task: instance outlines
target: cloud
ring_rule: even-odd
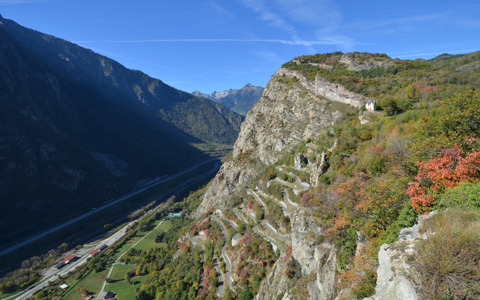
[[[285,61],[285,59],[281,57],[276,53],[272,51],[257,51],[252,53],[257,56],[259,58],[265,61],[273,63],[277,65],[280,65],[284,63]]]
[[[23,4],[38,2],[44,2],[48,0],[0,0],[0,6],[14,5]]]
[[[266,21],[271,25],[280,29],[292,35],[296,35],[297,33],[294,27],[287,22],[282,16],[272,11],[270,7],[265,5],[263,0],[239,0],[243,5],[257,13],[260,14],[262,20]]]
[[[341,35],[338,31],[342,21],[342,17],[340,11],[332,0],[299,0],[295,1],[287,0],[269,0],[268,3],[264,0],[238,0],[246,7],[259,14],[262,20],[290,35],[291,43],[304,46],[312,53],[316,52],[312,46],[317,45],[338,45],[344,48],[351,48],[354,43],[354,39]],[[316,40],[306,39],[301,35],[305,32],[309,32],[310,36],[314,36]]]
[[[30,0],[31,1],[27,0],[0,0],[0,6],[11,5],[21,4],[33,2]]]
[[[441,12],[443,13],[429,14],[412,16],[393,19],[388,20],[383,22],[379,22],[363,27],[363,29],[382,28],[383,28],[394,25],[411,25],[414,23],[419,23],[433,20],[441,18],[448,14],[450,12]]]
[[[107,57],[111,59],[116,58],[117,60],[128,61],[134,61],[147,65],[155,67],[169,71],[179,72],[178,70],[162,65],[151,62],[152,61],[138,59],[137,57],[132,57],[123,55],[113,52],[98,48],[93,47],[89,47],[87,48],[91,50],[102,55],[109,56]]]
[[[230,19],[236,18],[236,16],[232,13],[217,3],[213,0],[209,0],[211,1],[208,1],[208,5],[213,9],[222,15]]]
[[[311,25],[315,27],[321,26],[322,27],[336,27],[341,22],[342,18],[341,14],[335,3],[330,0],[298,0],[294,1],[288,0],[274,0],[278,8],[286,18],[295,22]]]
[[[382,21],[375,21],[375,23],[352,23],[350,27],[354,29],[362,28],[362,30],[377,29],[381,32],[387,30],[394,32],[399,29],[415,29],[422,23],[427,23],[429,27],[443,23],[446,24],[451,24],[464,25],[468,28],[480,25],[477,19],[470,19],[464,15],[465,12],[476,12],[480,5],[469,5],[471,6],[457,7],[458,8],[434,12],[429,11],[428,13],[407,16],[405,17],[392,18]],[[379,31],[372,31],[371,33],[379,33]],[[457,16],[458,12],[462,15]]]

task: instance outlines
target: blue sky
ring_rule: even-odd
[[[430,58],[445,52],[455,54],[480,50],[480,4],[478,0],[436,1],[345,1],[323,0],[152,0],[126,1],[122,0],[0,0],[0,14],[23,25],[79,44],[118,61],[129,68],[140,70],[177,88],[190,92],[194,90],[205,92],[219,91],[230,88],[239,88],[248,83],[265,86],[271,76],[283,63],[301,55],[338,51],[361,51],[386,53],[393,58],[397,57],[407,59]]]

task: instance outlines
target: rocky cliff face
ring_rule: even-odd
[[[448,250],[443,240],[437,240],[445,234],[428,235],[428,240],[418,232],[419,225],[402,231],[398,242],[382,246],[377,258],[377,240],[392,239],[399,224],[411,225],[416,215],[404,202],[405,185],[410,180],[402,164],[409,156],[405,154],[404,137],[397,134],[401,127],[390,128],[380,112],[368,125],[362,125],[353,113],[336,126],[324,127],[338,121],[348,110],[363,106],[365,99],[342,86],[325,80],[326,77],[349,85],[343,74],[346,68],[363,70],[374,67],[388,66],[390,59],[382,54],[352,54],[344,57],[339,53],[332,55],[318,55],[287,63],[272,78],[265,90],[262,98],[248,114],[235,144],[231,159],[226,162],[204,196],[202,205],[197,211],[197,216],[219,209],[215,217],[223,214],[233,235],[244,235],[239,243],[231,246],[228,240],[219,239],[220,233],[214,231],[211,240],[218,252],[225,247],[233,268],[226,267],[235,281],[229,288],[239,297],[251,293],[257,299],[362,299],[376,293],[371,299],[412,299],[427,298],[438,299],[453,292],[441,281],[436,291],[425,281],[431,273],[435,282],[439,282],[440,272],[432,271],[441,261],[440,252],[431,248],[440,245]],[[385,172],[381,174],[371,168],[380,152],[387,157],[398,157],[397,163],[382,166]],[[456,223],[448,216],[442,224],[436,217],[421,229],[433,232]],[[314,69],[311,65],[324,62],[331,63],[332,69]],[[356,80],[362,73],[391,72],[395,69],[356,73]],[[393,211],[399,214],[398,219],[384,215]],[[389,147],[377,152],[376,148],[385,143]],[[454,245],[464,244],[450,239]],[[379,131],[370,136],[369,130]],[[452,282],[449,274],[445,281]]]
[[[294,70],[290,70],[285,68],[281,68],[274,74],[278,76],[283,76],[293,78],[297,78],[300,84],[311,92],[317,96],[325,98],[334,101],[350,105],[358,108],[363,107],[368,99],[363,96],[350,91],[341,85],[337,83],[333,83],[329,82],[324,78],[319,76],[316,77],[314,82],[310,81],[304,77],[301,73]]]
[[[236,157],[241,154],[250,153],[255,158],[267,165],[272,165],[284,154],[305,140],[316,135],[322,129],[333,124],[343,116],[342,112],[329,108],[330,101],[318,95],[310,84],[302,84],[306,79],[298,81],[295,72],[291,72],[281,68],[272,78],[265,90],[261,100],[247,116],[241,127],[241,131],[234,147],[233,155]]]
[[[335,292],[334,286],[336,267],[337,264],[335,247],[328,243],[321,242],[322,229],[318,219],[313,216],[311,212],[304,208],[298,210],[292,219],[292,255],[299,263],[301,267],[302,276],[312,276],[312,281],[308,282],[308,290],[312,299],[333,299]]]
[[[377,57],[373,60],[367,60],[361,61],[355,58],[355,55],[352,53],[346,53],[340,58],[339,62],[345,64],[348,70],[356,71],[365,70],[376,68],[382,68],[389,67],[394,65],[393,61],[387,57]]]
[[[262,97],[259,101],[247,115],[242,125],[240,134],[234,146],[233,159],[225,163],[219,171],[205,195],[202,203],[194,214],[197,218],[213,208],[223,208],[229,205],[235,195],[241,195],[250,179],[254,177],[262,166],[275,164],[285,153],[290,151],[307,139],[314,136],[322,129],[340,120],[351,107],[337,102],[335,98],[330,99],[320,96],[312,83],[308,83],[305,78],[299,80],[300,75],[284,69],[280,69],[267,85]],[[355,101],[341,103],[348,103],[355,107]],[[334,86],[328,89],[336,90]],[[340,87],[337,95],[341,94]],[[327,81],[326,85],[331,85]]]
[[[267,167],[276,163],[287,153],[295,149],[307,139],[316,136],[319,131],[343,118],[346,112],[352,111],[363,104],[364,98],[349,92],[340,86],[326,81],[310,82],[298,73],[281,69],[273,75],[260,100],[247,115],[238,138],[234,146],[232,158],[224,164],[212,182],[194,216],[199,217],[212,210],[225,210],[233,203],[237,203],[247,196],[246,192],[254,183],[252,179]],[[335,247],[331,244],[322,241],[322,229],[319,220],[307,209],[294,204],[292,212],[283,211],[284,216],[290,218],[290,234],[285,235],[283,245],[289,245],[281,250],[281,255],[259,288],[256,299],[270,299],[280,297],[284,299],[295,299],[302,296],[306,290],[312,299],[333,299],[335,295],[334,283],[337,265]],[[297,163],[301,170],[308,170],[318,177],[324,166],[320,157],[310,163],[305,157]]]
[[[409,264],[413,257],[417,254],[416,247],[417,243],[426,238],[433,233],[427,232],[420,234],[419,231],[425,221],[437,213],[433,212],[427,215],[420,216],[418,224],[412,227],[403,229],[400,233],[398,242],[382,245],[378,254],[379,264],[377,272],[377,283],[374,296],[367,298],[369,300],[378,300],[382,299],[393,300],[416,300],[420,298],[417,294],[418,284],[422,282],[420,277]]]
[[[211,183],[210,187],[205,194],[202,202],[195,212],[194,217],[199,217],[213,209],[215,210],[219,209],[222,210],[229,205],[234,196],[242,194],[248,184],[255,174],[254,166],[250,164],[241,164],[235,161],[229,161],[224,163]]]
[[[318,219],[313,216],[311,212],[304,208],[299,208],[292,217],[291,234],[291,256],[284,255],[279,258],[267,278],[263,282],[255,299],[276,299],[280,296],[284,299],[299,299],[301,292],[297,290],[299,285],[307,289],[310,299],[333,299],[335,295],[334,283],[337,263],[335,247],[331,244],[322,242],[322,229]],[[298,270],[293,271],[299,273],[292,277],[286,275],[293,266],[297,266]]]

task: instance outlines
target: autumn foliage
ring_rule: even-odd
[[[476,150],[466,154],[465,151],[457,145],[451,148],[443,150],[440,156],[424,162],[417,163],[419,170],[414,182],[410,183],[406,193],[410,196],[412,203],[412,207],[418,212],[425,212],[435,203],[435,194],[443,192],[447,188],[452,188],[458,186],[460,182],[477,182],[480,178],[480,150]]]

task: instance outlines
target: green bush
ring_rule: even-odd
[[[239,299],[242,300],[251,300],[253,299],[253,295],[250,290],[246,289],[244,289],[239,295]]]
[[[471,209],[476,209],[480,208],[480,183],[471,183],[466,182],[460,183],[457,187],[450,189],[446,190],[445,193],[440,196],[438,201],[438,205],[443,208],[452,207],[463,207]]]
[[[354,292],[357,299],[362,299],[370,296],[374,294],[375,293],[376,281],[376,275],[370,272],[366,272],[367,281],[366,282],[362,287],[362,288]]]
[[[238,229],[237,228],[238,234],[239,232],[242,236],[245,233],[246,229],[246,224],[243,222],[239,222]]]
[[[387,97],[381,102],[381,106],[388,116],[391,116],[396,115],[399,110],[397,103],[393,97]]]

